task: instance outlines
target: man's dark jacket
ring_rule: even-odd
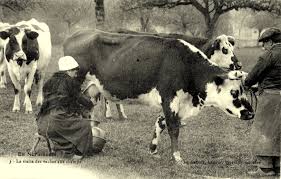
[[[266,51],[264,54],[260,56],[258,61],[257,63],[249,74],[245,81],[245,85],[249,87],[256,84],[257,83],[259,83],[259,90],[260,92],[265,89],[268,89],[281,90],[281,44],[277,44],[273,45],[270,50]]]

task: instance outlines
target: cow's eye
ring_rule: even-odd
[[[223,47],[222,50],[223,54],[228,54],[228,49],[227,49]]]

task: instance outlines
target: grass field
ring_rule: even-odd
[[[222,112],[215,108],[206,108],[197,116],[187,120],[187,126],[180,130],[180,147],[182,155],[188,166],[182,167],[175,165],[171,159],[170,148],[170,140],[166,131],[162,135],[159,151],[161,159],[152,158],[148,151],[148,146],[152,136],[153,127],[156,117],[160,114],[159,110],[133,103],[125,102],[124,107],[129,119],[122,121],[118,121],[116,109],[112,106],[114,119],[102,119],[100,127],[107,132],[107,142],[103,152],[93,157],[84,159],[80,164],[71,164],[76,167],[82,167],[94,172],[99,172],[103,174],[100,178],[204,178],[202,176],[244,178],[248,177],[246,172],[253,168],[254,161],[250,153],[251,141],[249,137],[250,123],[234,118],[229,117]],[[0,155],[7,159],[16,158],[20,155],[26,155],[26,151],[30,149],[34,141],[33,135],[36,131],[35,120],[34,114],[24,114],[23,110],[19,113],[12,113],[13,91],[10,82],[7,89],[0,89]],[[244,70],[249,71],[255,63],[261,51],[256,48],[245,48],[236,50],[237,55],[244,65]],[[48,77],[53,72],[57,70],[56,64],[58,59],[62,54],[61,47],[55,46],[53,49],[53,58],[50,64]],[[33,160],[38,159],[38,160],[55,159],[54,157],[40,156],[38,157],[28,157]],[[47,149],[45,144],[41,143],[39,150],[40,155],[46,153]],[[32,98],[33,105],[35,102],[37,92],[34,87]],[[97,113],[100,112],[100,107],[97,107]],[[39,109],[34,107],[35,112]]]

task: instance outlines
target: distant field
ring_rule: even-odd
[[[108,141],[102,153],[93,157],[84,159],[78,166],[94,171],[98,171],[111,177],[124,178],[203,178],[203,176],[224,177],[245,178],[248,170],[253,169],[252,165],[255,163],[250,153],[251,141],[249,137],[250,123],[234,118],[229,117],[222,112],[215,108],[206,108],[197,116],[187,120],[187,126],[181,129],[180,134],[180,147],[183,157],[187,164],[186,167],[175,166],[171,160],[170,147],[170,140],[166,131],[162,135],[159,151],[162,158],[158,159],[152,158],[148,152],[148,146],[152,136],[153,127],[156,117],[161,114],[159,110],[137,104],[133,104],[125,103],[124,107],[129,119],[121,122],[117,119],[102,119],[100,127],[106,131]],[[12,113],[13,91],[10,82],[8,88],[0,90],[0,155],[10,158],[14,157],[29,150],[34,142],[33,135],[36,132],[35,119],[34,115],[21,113]],[[244,48],[235,50],[238,58],[243,62],[245,71],[249,71],[257,60],[257,56],[261,51],[256,48]],[[48,71],[50,72],[48,76],[53,72],[57,70],[57,60],[62,54],[61,47],[55,46],[53,50],[53,58]],[[39,151],[41,154],[46,153],[47,149],[45,144],[40,144]],[[32,98],[33,105],[35,102],[37,92],[35,88]],[[112,105],[113,115],[117,116],[116,110]],[[100,105],[96,110],[100,116]],[[40,157],[30,157],[33,159],[40,159]],[[36,106],[33,110],[37,111]]]
[[[243,68],[244,71],[249,72],[253,67],[256,63],[258,59],[258,55],[259,57],[263,52],[260,47],[248,47],[250,48],[245,48],[235,49],[235,53],[238,59],[242,62]]]

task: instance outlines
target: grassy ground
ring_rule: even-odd
[[[254,168],[252,166],[255,162],[250,153],[251,141],[249,137],[250,123],[234,118],[228,117],[222,112],[215,108],[205,108],[198,116],[191,118],[187,121],[187,126],[181,129],[180,134],[180,145],[182,156],[187,164],[184,168],[176,165],[171,161],[170,146],[170,141],[166,131],[163,132],[159,150],[162,159],[152,158],[148,151],[148,146],[152,135],[153,127],[156,117],[160,114],[159,110],[137,104],[130,104],[127,101],[124,106],[129,119],[122,121],[115,119],[102,119],[100,127],[107,132],[107,142],[103,152],[93,157],[84,159],[80,164],[71,164],[76,167],[82,167],[94,172],[99,172],[103,174],[100,178],[203,178],[203,176],[245,178],[247,177],[246,171]],[[13,91],[10,82],[8,88],[0,90],[0,155],[9,159],[18,157],[18,155],[26,155],[26,151],[30,149],[34,141],[33,135],[36,131],[35,120],[34,114],[14,113],[11,112],[13,100]],[[260,50],[253,48],[246,48],[236,50],[237,57],[244,63],[245,71],[249,71],[255,63]],[[53,58],[49,70],[49,77],[52,72],[57,70],[57,60],[62,54],[60,47],[54,47],[53,52]],[[29,157],[29,159],[48,160],[59,160],[53,157],[40,156],[42,157]],[[47,151],[46,144],[42,143],[39,147],[39,154],[44,155]],[[32,96],[32,104],[35,104],[36,90]],[[117,116],[116,109],[112,106],[114,116]],[[98,114],[100,111],[100,107],[96,108]],[[38,109],[34,106],[35,113]]]

